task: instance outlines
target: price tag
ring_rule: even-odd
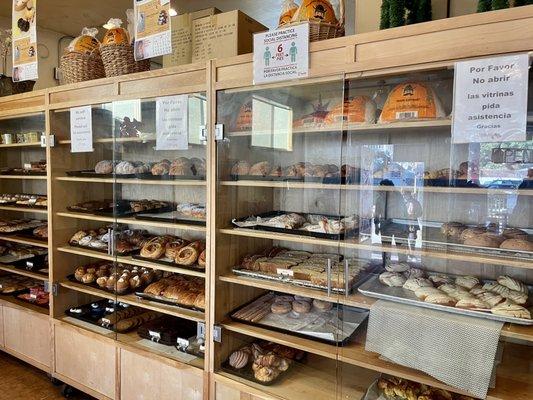
[[[459,143],[518,141],[526,141],[526,136],[529,66],[529,59],[527,54],[516,55],[461,62],[456,63],[455,68],[454,110],[453,117],[453,143]]]
[[[148,333],[152,341],[159,342],[161,339],[161,334],[159,332],[149,331],[148,332]]]
[[[159,97],[156,102],[156,150],[188,150],[188,95],[181,95],[177,96]]]
[[[303,78],[307,77],[309,73],[309,23],[302,24],[283,29],[254,34],[254,84],[258,84]]]
[[[93,145],[92,114],[92,110],[91,106],[83,106],[70,109],[71,146],[71,153],[94,152]]]
[[[287,269],[278,268],[277,270],[277,274],[286,277],[294,277],[294,271]]]
[[[190,343],[189,340],[177,337],[177,345],[179,349],[186,350],[189,346]]]

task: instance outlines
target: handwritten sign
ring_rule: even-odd
[[[294,79],[304,78],[308,76],[309,66],[309,24],[305,23],[291,27],[262,33],[258,33],[254,35],[254,84],[259,84]]]
[[[12,74],[12,81],[17,82],[38,79],[37,36],[36,25],[37,12],[36,1],[26,1],[12,0],[13,5],[12,10],[12,63],[13,67]]]
[[[177,96],[159,97],[156,102],[156,150],[188,150],[188,95],[181,95]]]
[[[135,26],[135,60],[138,61],[172,53],[172,39],[170,9],[170,0],[136,0],[134,4]]]
[[[519,141],[525,141],[526,137],[529,59],[526,54],[460,62],[455,65],[455,79],[453,125],[453,143],[460,143]]]
[[[93,141],[92,118],[92,111],[91,106],[83,106],[83,107],[70,108],[71,146],[71,153],[93,152]]]

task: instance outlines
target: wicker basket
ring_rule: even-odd
[[[340,14],[338,20],[338,24],[334,24],[320,21],[310,20],[300,20],[296,18],[299,14],[298,10],[295,15],[295,19],[290,23],[283,25],[284,28],[300,24],[305,22],[309,22],[310,38],[310,42],[313,42],[345,36],[345,0],[339,0],[339,10]]]
[[[139,72],[148,71],[150,68],[150,60],[144,60],[136,62],[134,58],[134,53],[133,46],[129,44],[109,44],[101,47],[101,52],[106,76],[108,77],[119,76]]]
[[[96,52],[91,55],[71,52],[66,54],[61,57],[61,62],[60,66],[64,84],[76,83],[105,77],[105,72],[100,53]]]

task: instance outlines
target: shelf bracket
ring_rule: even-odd
[[[216,141],[220,141],[224,140],[224,125],[222,124],[216,124],[215,127],[215,139]]]
[[[44,288],[45,292],[52,294],[52,296],[57,297],[58,294],[59,284],[55,282],[50,284],[50,282],[46,281],[44,283]]]
[[[207,126],[205,125],[201,125],[199,128],[199,138],[200,142],[207,142],[208,139],[207,134]]]
[[[42,136],[41,134],[41,147],[46,148],[49,143],[50,148],[55,146],[55,135],[47,135],[43,134]]]
[[[217,342],[218,343],[222,343],[222,327],[217,325],[214,325],[213,328],[213,341]]]

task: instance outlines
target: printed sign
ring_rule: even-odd
[[[38,79],[37,36],[36,25],[36,12],[37,0],[12,0],[13,7],[12,10],[12,66],[13,64],[12,79],[15,82]]]
[[[188,95],[161,97],[156,100],[156,150],[188,150]]]
[[[309,25],[306,23],[293,27],[260,33],[254,35],[254,84],[259,84],[294,79],[304,78],[308,76],[309,66]]]
[[[135,20],[135,60],[139,61],[172,53],[172,39],[170,9],[170,0],[135,0],[134,8]]]
[[[527,54],[460,62],[455,64],[455,79],[453,125],[453,143],[520,141],[526,141],[528,82],[528,74],[529,62]]]
[[[70,109],[71,145],[71,153],[93,152],[93,142],[92,119],[92,110],[91,106],[83,106]]]

